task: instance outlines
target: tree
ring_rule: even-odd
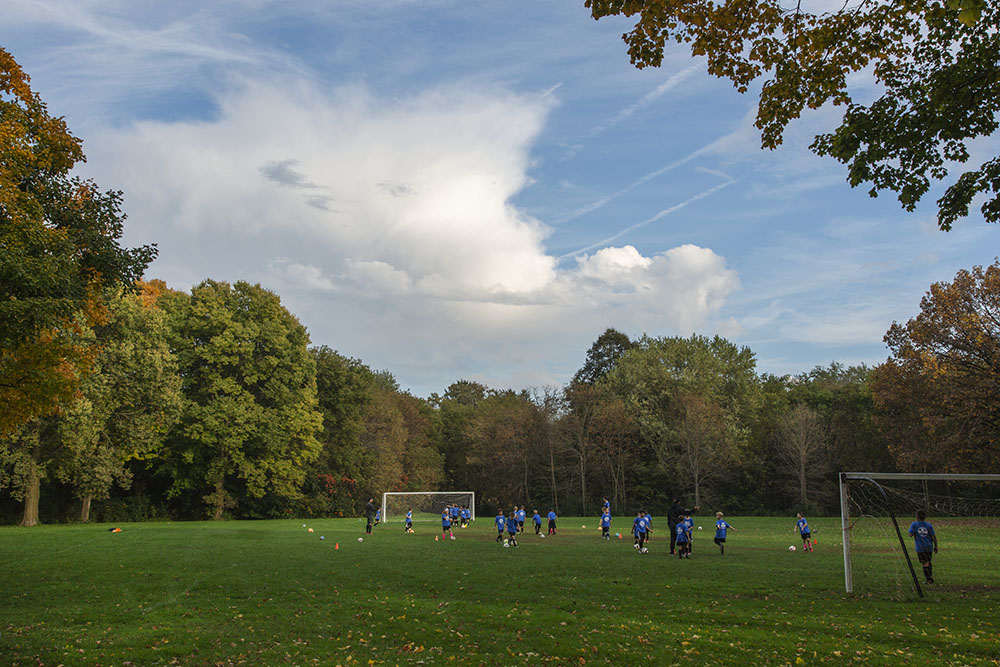
[[[916,471],[969,472],[995,468],[1000,462],[1000,277],[1000,259],[989,266],[959,271],[952,283],[934,283],[921,301],[919,314],[903,325],[894,322],[884,338],[891,352],[887,361],[872,372],[872,388],[878,415],[878,424],[890,441],[890,450],[901,469]]]
[[[798,483],[798,500],[804,512],[809,505],[809,483],[819,475],[825,472],[823,454],[824,444],[821,423],[815,412],[807,406],[801,403],[794,406],[781,420],[780,436],[777,449],[782,459],[793,470],[793,475]]]
[[[120,192],[101,192],[93,182],[68,177],[73,165],[84,159],[80,141],[70,134],[63,119],[50,116],[46,106],[30,88],[29,78],[6,50],[0,48],[0,405],[0,435],[13,433],[30,421],[49,414],[73,398],[97,351],[85,329],[101,322],[106,315],[102,303],[104,294],[130,289],[156,254],[154,246],[126,249],[118,245],[124,228]]]
[[[588,351],[585,364],[574,376],[574,382],[593,385],[613,369],[618,360],[632,347],[633,343],[626,335],[612,328],[607,328],[592,345]]]
[[[759,392],[754,355],[748,348],[740,348],[719,337],[709,338],[695,335],[689,338],[651,338],[644,335],[605,378],[605,385],[624,400],[637,415],[643,437],[656,450],[662,471],[689,480],[690,489],[700,496],[704,480],[719,469],[712,466],[728,458],[730,450],[738,450],[747,440],[750,422],[759,401]]]
[[[321,448],[316,436],[322,423],[322,414],[317,410],[315,364],[308,351],[308,336],[304,327],[281,304],[277,296],[259,286],[237,281],[235,285],[207,280],[192,289],[191,294],[167,294],[161,300],[168,315],[170,344],[182,371],[184,400],[181,418],[170,434],[170,450],[162,469],[173,482],[172,495],[199,491],[212,517],[221,520],[226,509],[235,509],[241,497],[260,498],[268,494],[283,498],[296,497],[308,466],[317,458]]]
[[[884,190],[894,191],[903,208],[912,211],[934,181],[947,179],[954,166],[970,160],[970,142],[996,132],[1000,107],[1000,80],[995,69],[1000,57],[1000,6],[981,0],[952,0],[941,2],[886,0],[843,4],[840,9],[816,14],[802,9],[802,2],[786,6],[777,0],[585,0],[595,19],[613,15],[638,16],[636,26],[623,36],[635,67],[660,66],[667,42],[687,43],[695,56],[706,56],[708,73],[731,80],[740,92],[746,92],[754,82],[763,80],[756,122],[765,148],[778,147],[787,124],[808,109],[817,109],[828,103],[847,107],[840,127],[816,138],[811,149],[846,164],[851,187],[869,183],[871,197]],[[980,210],[988,222],[1000,221],[1000,157],[991,157],[953,179],[938,201],[938,225],[945,231],[967,212],[976,195],[987,194]],[[849,74],[869,73],[884,94],[868,106],[853,101],[849,89]]]
[[[114,482],[127,489],[132,477],[125,465],[129,460],[151,458],[157,455],[167,431],[174,424],[180,405],[180,379],[176,359],[168,347],[165,315],[145,293],[121,295],[109,300],[109,322],[97,329],[97,341],[100,348],[92,372],[85,377],[81,387],[81,397],[73,403],[56,419],[61,443],[68,452],[57,472],[57,477],[73,486],[82,504],[80,520],[88,521],[92,499],[106,499]]]

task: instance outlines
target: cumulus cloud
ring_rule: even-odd
[[[150,273],[174,282],[191,282],[192,265],[213,278],[257,280],[274,289],[311,330],[314,342],[330,344],[402,375],[455,367],[457,380],[475,363],[496,384],[533,376],[540,384],[560,376],[548,366],[553,349],[570,337],[581,350],[606,326],[656,334],[690,332],[709,321],[740,281],[713,250],[687,244],[647,257],[631,246],[598,248],[564,268],[544,247],[551,228],[510,202],[530,182],[531,150],[554,103],[551,96],[519,95],[503,90],[440,88],[387,102],[358,87],[327,91],[305,84],[293,86],[252,82],[219,96],[217,117],[209,121],[151,122],[106,129],[89,143],[91,172],[126,191],[131,236],[159,241],[162,253]]]

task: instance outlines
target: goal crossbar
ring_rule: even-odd
[[[463,497],[462,500],[466,502],[471,514],[470,518],[474,521],[476,516],[475,507],[475,492],[471,491],[412,491],[408,492],[384,492],[382,496],[381,515],[384,520],[388,519],[390,513],[389,502],[389,498],[402,497],[408,497],[412,498],[421,497],[434,497],[449,496],[453,498]],[[434,511],[439,515],[442,508],[439,508]]]

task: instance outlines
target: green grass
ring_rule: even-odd
[[[666,664],[678,662],[737,664],[868,661],[874,663],[995,664],[1000,652],[1000,561],[996,531],[939,523],[941,552],[935,559],[935,579],[924,600],[844,594],[837,519],[812,519],[819,543],[814,553],[788,553],[787,546],[799,543],[792,519],[736,518],[724,558],[713,546],[710,518],[700,518],[691,560],[668,558],[663,518],[647,556],[636,554],[629,540],[601,541],[595,519],[560,519],[559,535],[542,540],[525,533],[517,550],[497,546],[489,517],[466,529],[456,529],[457,541],[436,542],[437,524],[416,524],[416,534],[404,535],[401,521],[379,526],[362,544],[363,521],[343,519],[309,521],[310,533],[297,521],[122,524],[122,533],[109,533],[105,525],[0,527],[0,664],[428,664]]]

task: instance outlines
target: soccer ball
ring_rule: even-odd
[[[581,528],[585,529],[586,527],[586,525],[582,525]]]
[[[361,537],[359,537],[358,540],[358,542],[363,542],[363,538]]]
[[[320,536],[319,540],[320,539],[321,540],[325,540],[325,536]]]
[[[649,553],[648,552],[648,548],[645,548],[645,547],[641,549],[640,553],[645,554]]]
[[[544,539],[546,537],[545,534],[539,534],[540,538]]]
[[[306,526],[306,524],[302,524],[302,527],[305,528]]]
[[[698,530],[700,531],[704,529],[703,528],[702,526],[698,526]]]
[[[454,535],[451,535],[450,538],[451,540],[455,540],[456,539]]]
[[[788,549],[790,552],[794,552],[796,551],[796,547],[793,545],[791,547],[790,545]]]
[[[509,541],[506,539],[503,540],[503,546],[506,547],[504,548],[509,547]]]

